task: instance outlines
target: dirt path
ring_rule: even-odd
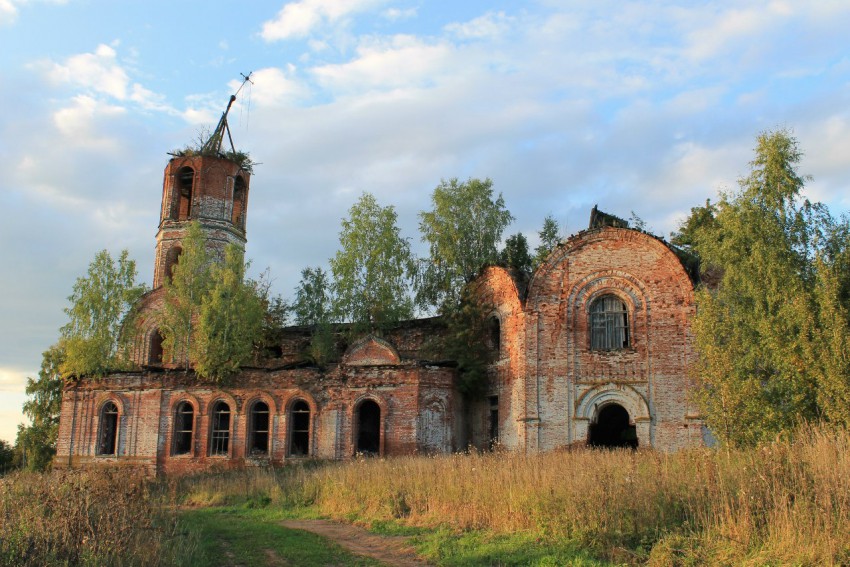
[[[408,542],[409,538],[402,536],[389,536],[373,534],[360,527],[323,520],[286,520],[280,524],[286,528],[303,530],[312,532],[333,541],[352,553],[369,557],[391,565],[403,567],[417,567],[430,565],[418,557]]]

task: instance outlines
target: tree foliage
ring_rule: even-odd
[[[817,396],[820,381],[814,340],[845,314],[838,310],[819,309],[816,289],[822,289],[821,307],[828,306],[829,298],[836,297],[835,280],[828,277],[830,270],[817,267],[828,233],[835,224],[823,207],[800,197],[806,179],[795,171],[801,156],[796,140],[786,131],[760,134],[750,175],[740,180],[738,192],[721,195],[715,210],[709,205],[696,209],[686,225],[688,234],[704,264],[718,269],[720,276],[716,287],[704,287],[697,293],[698,311],[693,328],[698,355],[696,374],[702,386],[698,398],[710,427],[721,439],[736,444],[751,444],[789,429],[801,419],[818,419],[823,412]],[[832,348],[841,349],[841,338]]]
[[[189,369],[192,361],[197,360],[199,353],[195,341],[195,325],[199,318],[203,301],[211,289],[210,260],[206,245],[206,239],[198,222],[194,221],[189,224],[187,232],[181,243],[182,251],[172,271],[171,278],[166,278],[164,285],[164,299],[162,313],[162,323],[160,331],[163,337],[164,360],[174,363],[180,361]]]
[[[267,287],[260,282],[246,282],[243,252],[233,245],[226,246],[223,259],[214,262],[207,248],[206,239],[199,224],[193,221],[181,243],[182,251],[172,273],[172,277],[165,282],[161,329],[165,359],[173,363],[179,362],[188,370],[193,367],[199,376],[221,382],[250,360],[255,346],[262,341],[264,320],[276,317],[268,308]]]
[[[377,331],[403,319],[410,319],[413,315],[413,303],[410,295],[412,278],[415,268],[408,240],[401,237],[395,210],[392,206],[382,207],[371,194],[365,192],[349,211],[348,217],[343,219],[339,236],[340,248],[330,262],[333,277],[334,311],[339,319],[350,321],[355,332],[367,329]]]
[[[683,221],[679,224],[678,229],[670,234],[670,242],[674,245],[689,251],[693,251],[697,241],[697,234],[699,231],[710,232],[715,228],[717,210],[717,206],[712,204],[710,199],[706,199],[705,206],[698,206],[690,208],[690,215]]]
[[[106,249],[98,252],[88,268],[87,276],[78,278],[68,299],[72,305],[64,310],[68,317],[68,323],[59,330],[65,353],[62,371],[65,376],[101,376],[111,370],[126,368],[129,364],[124,351],[124,342],[134,334],[130,332],[122,332],[122,326],[132,326],[130,314],[133,306],[145,290],[145,286],[135,284],[136,271],[135,262],[129,259],[128,251],[123,249],[116,263]]]
[[[195,370],[201,376],[221,381],[238,371],[240,367],[251,359],[254,346],[261,338],[265,311],[261,293],[256,286],[246,282],[244,278],[245,268],[242,251],[232,244],[227,246],[223,262],[214,264],[210,267],[210,285],[208,293],[202,297],[197,328]]]
[[[506,239],[504,247],[499,254],[499,264],[505,267],[514,269],[526,274],[530,274],[532,270],[532,259],[530,254],[527,240],[522,233],[516,233]]]
[[[32,470],[44,470],[50,467],[55,452],[64,381],[62,371],[66,355],[62,343],[51,347],[43,353],[41,366],[37,380],[28,376],[25,391],[29,399],[23,403],[23,412],[32,422],[28,425],[19,425],[15,447],[15,459],[19,465]]]
[[[296,319],[296,324],[310,326],[332,321],[333,300],[331,283],[325,270],[320,267],[302,269],[301,279],[296,290],[295,299],[293,305],[293,309]]]
[[[483,266],[496,263],[498,259],[498,244],[506,227],[514,220],[506,208],[501,194],[494,200],[491,180],[469,179],[463,183],[454,178],[437,186],[432,195],[432,210],[419,213],[422,240],[429,245],[429,258],[425,260],[419,274],[417,301],[424,308],[435,307],[442,312],[459,304],[463,287],[476,277]]]
[[[556,247],[560,244],[561,237],[560,234],[560,227],[556,219],[551,215],[547,215],[544,220],[542,227],[538,234],[540,241],[540,245],[535,248],[535,255],[532,261],[532,267],[536,270]]]

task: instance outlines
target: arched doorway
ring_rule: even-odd
[[[590,424],[588,442],[589,446],[594,447],[615,448],[619,447],[638,448],[638,439],[635,425],[630,424],[630,417],[627,411],[619,404],[612,403],[606,405],[599,410],[595,423]]]
[[[356,452],[366,454],[380,454],[381,436],[380,428],[381,418],[381,410],[378,404],[372,400],[365,400],[358,407],[355,414],[356,424]]]

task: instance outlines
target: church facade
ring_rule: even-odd
[[[429,354],[428,343],[443,329],[438,319],[406,321],[382,335],[349,338],[339,359],[323,368],[304,362],[311,331],[297,327],[286,329],[268,357],[240,371],[225,385],[211,384],[164,361],[159,316],[164,284],[181,253],[181,242],[191,221],[199,222],[214,258],[230,243],[245,247],[250,173],[220,154],[174,157],[166,166],[152,290],[140,302],[139,332],[132,351],[138,370],[70,382],[64,389],[55,466],[61,468],[120,463],[144,467],[156,475],[265,464],[277,465],[306,458],[345,459],[360,453],[386,456],[443,453],[475,447],[484,450],[496,447],[531,453],[584,445],[650,447],[668,451],[702,443],[704,426],[689,399],[691,386],[688,369],[694,357],[689,327],[694,311],[694,282],[674,249],[657,237],[630,229],[594,209],[590,227],[562,242],[528,280],[500,267],[488,267],[473,284],[475,293],[490,312],[489,345],[494,354],[485,395],[472,400],[459,393],[456,365]]]

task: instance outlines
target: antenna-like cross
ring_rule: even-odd
[[[239,88],[230,98],[226,108],[222,115],[218,124],[210,137],[201,149],[201,153],[206,154],[208,153],[217,155],[221,153],[221,147],[224,137],[225,132],[231,146],[231,151],[235,153],[235,149],[227,119],[228,114],[238,95],[247,82],[253,84],[251,80],[252,71],[247,74],[239,73],[243,77],[243,81]]]

